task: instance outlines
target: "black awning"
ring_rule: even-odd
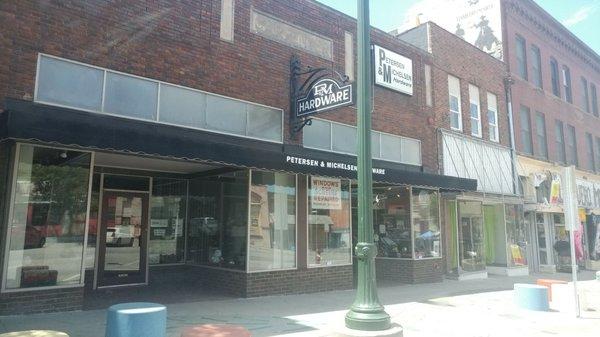
[[[5,104],[5,110],[0,116],[0,139],[25,140],[91,149],[199,161],[224,165],[284,171],[307,174],[347,178],[356,179],[356,158],[352,156],[309,149],[296,145],[286,145],[209,132],[186,128],[130,119],[97,113],[92,113],[12,99],[8,99]],[[420,172],[419,167],[374,160],[373,165],[374,170],[373,179],[377,182],[435,187],[446,190],[475,191],[477,186],[476,180],[437,175]]]

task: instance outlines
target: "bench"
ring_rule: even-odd
[[[514,293],[515,303],[521,308],[538,311],[549,311],[548,288],[545,286],[530,284],[515,283],[514,286]]]
[[[552,285],[555,284],[567,284],[567,282],[559,280],[547,279],[538,279],[536,283],[537,285],[546,286],[548,289],[548,301],[552,302]]]
[[[182,331],[181,337],[251,337],[250,332],[246,329],[240,326],[229,325],[223,324],[206,324],[204,325],[194,326],[186,328]]]
[[[108,310],[107,315],[106,337],[166,337],[166,325],[167,311],[165,306],[160,304],[144,302],[134,302],[132,303],[124,303],[111,306]]]

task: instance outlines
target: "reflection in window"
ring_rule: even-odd
[[[187,251],[187,258],[189,263],[242,270],[246,270],[246,255],[248,204],[248,171],[240,171],[233,173],[194,179],[189,181],[189,205],[188,214],[189,218]]]
[[[351,264],[351,219],[349,181],[340,179],[319,177],[311,177],[309,182],[308,244],[308,265],[313,266],[323,266]]]
[[[459,234],[458,232],[460,267],[465,271],[479,271],[485,269],[485,258],[484,245],[482,204],[480,202],[468,201],[458,201],[459,225]]]
[[[148,256],[150,264],[160,264],[179,263],[183,262],[184,248],[184,232],[186,209],[187,180],[183,180],[162,178],[155,178],[153,181],[153,188],[151,200],[151,212],[149,238]]]
[[[91,154],[82,152],[21,145],[18,157],[18,164],[15,181],[13,211],[8,235],[9,243],[8,266],[6,276],[6,287],[10,289],[47,286],[78,284],[83,280],[81,275],[87,206]]]
[[[415,188],[412,191],[412,214],[414,238],[415,259],[430,257],[437,257],[441,256],[441,233],[439,219],[439,204],[438,193],[434,190],[419,189]]]
[[[378,257],[391,257],[412,258],[412,254],[410,206],[410,193],[408,187],[392,186],[390,187],[373,187],[374,200],[373,209],[373,221],[375,234],[375,240],[378,247]]]
[[[523,205],[517,205],[505,204],[506,226],[508,266],[510,267],[521,266],[526,266],[527,262],[526,258],[527,254],[526,248],[527,238],[525,223],[523,216]]]
[[[252,171],[251,178],[250,198],[249,249],[249,271],[258,271],[296,268],[296,176],[283,173]]]

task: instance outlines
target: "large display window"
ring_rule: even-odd
[[[412,220],[414,244],[414,255],[415,259],[437,257],[441,257],[441,233],[439,217],[439,194],[434,190],[412,188]]]
[[[528,240],[527,235],[527,229],[525,225],[523,209],[523,205],[507,204],[505,206],[506,230],[506,235],[507,255],[508,259],[507,263],[508,267],[528,266],[527,257],[527,244]]]
[[[150,202],[151,211],[150,222],[148,254],[149,264],[165,264],[182,263],[184,258],[184,251],[185,239],[184,234],[187,200],[187,180],[164,178],[154,178],[152,186],[152,194]]]
[[[17,148],[17,154],[8,231],[8,252],[4,277],[4,289],[11,289],[75,285],[83,282],[82,272],[90,175],[92,153],[20,144]]]
[[[296,268],[296,175],[275,172],[251,171],[250,200],[249,245],[248,244],[249,264],[248,272],[275,270]]]
[[[248,210],[248,192],[249,176],[247,170],[227,174],[198,178],[189,181],[189,190],[187,259],[188,263],[246,271],[246,261]]]
[[[458,201],[458,217],[459,221],[458,226],[459,259],[461,269],[465,271],[480,271],[485,269],[484,231],[483,224],[483,216],[482,203],[474,201]]]
[[[309,267],[340,265],[352,264],[350,184],[349,180],[320,177],[310,177],[308,183],[308,263]]]
[[[378,257],[407,258],[412,258],[411,218],[410,213],[410,187],[398,186],[393,186],[389,187],[374,187],[373,190],[374,201],[373,206],[373,223],[374,227],[376,244],[378,248]]]

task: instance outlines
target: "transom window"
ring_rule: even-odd
[[[283,114],[282,110],[201,91],[80,63],[47,55],[39,54],[35,101],[41,103],[61,106],[88,111],[185,127],[281,143],[283,139]]]

